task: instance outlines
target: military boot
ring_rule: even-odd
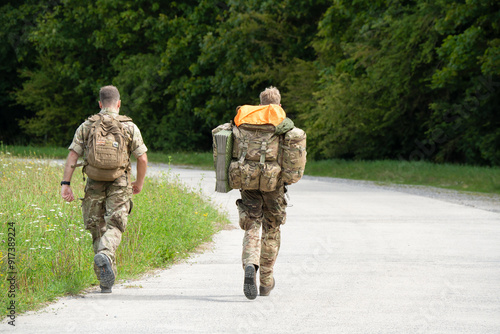
[[[101,288],[107,288],[103,291],[101,292],[107,293],[111,292],[111,287],[114,285],[115,277],[110,260],[105,254],[99,253],[94,256],[94,262],[99,269],[100,273],[99,277]]]
[[[260,296],[269,296],[270,292],[274,289],[275,285],[275,280],[273,277],[273,282],[271,286],[270,287],[266,287],[261,285],[259,288]]]
[[[244,293],[245,295],[248,299],[252,300],[256,298],[258,293],[257,291],[256,278],[256,269],[254,265],[250,264],[245,267],[244,289]]]

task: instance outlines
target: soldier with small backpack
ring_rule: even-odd
[[[281,98],[279,90],[273,86],[260,93],[260,106],[245,105],[238,108],[234,122],[223,124],[211,131],[214,137],[214,160],[217,173],[218,183],[215,191],[224,192],[239,188],[241,196],[236,202],[239,213],[239,225],[244,231],[242,262],[245,274],[243,290],[247,299],[255,299],[257,295],[268,296],[277,283],[272,272],[279,251],[281,239],[280,226],[286,222],[286,212],[285,185],[297,182],[302,177],[306,162],[306,133],[295,127],[293,121],[287,118],[280,104]],[[227,136],[229,145],[221,145],[221,136]],[[257,271],[261,285],[257,288]],[[222,154],[229,159],[220,159]],[[227,165],[221,168],[222,163]]]
[[[99,281],[102,293],[111,293],[117,274],[115,253],[120,243],[127,224],[127,220],[132,208],[132,194],[139,194],[143,187],[147,166],[147,150],[138,127],[133,123],[130,117],[119,115],[121,103],[119,92],[115,86],[105,86],[100,89],[99,113],[87,119],[76,131],[73,141],[70,146],[63,177],[61,184],[61,197],[68,202],[75,200],[70,184],[73,173],[76,166],[83,165],[83,173],[88,176],[82,206],[82,210],[85,228],[91,233],[94,253],[94,271]],[[131,182],[131,170],[130,157],[132,153],[137,159],[137,174],[136,181]],[[84,159],[83,164],[77,164],[78,158],[83,155]]]

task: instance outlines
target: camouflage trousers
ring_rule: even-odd
[[[279,251],[281,238],[280,227],[286,220],[286,201],[284,195],[284,187],[281,183],[274,192],[262,192],[258,190],[241,190],[241,198],[236,203],[238,207],[240,227],[245,231],[243,242],[242,262],[244,268],[246,265],[253,264],[259,266],[260,270],[260,284],[263,286],[271,286],[273,282],[273,268]]]
[[[115,254],[118,247],[121,241],[122,235],[126,228],[128,216],[132,207],[132,187],[127,173],[113,181],[96,181],[89,178],[85,188],[85,196],[82,203],[82,210],[85,228],[91,233],[92,237],[94,254],[101,253],[106,254],[111,261],[115,277],[117,277],[116,259]],[[98,269],[94,263],[94,270],[98,279],[100,278]]]

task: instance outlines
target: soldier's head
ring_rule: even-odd
[[[270,86],[260,93],[260,105],[276,104],[280,105],[281,98],[279,90],[276,87]]]
[[[107,108],[118,109],[120,106],[121,101],[120,100],[120,95],[118,90],[115,86],[109,85],[101,88],[99,94],[100,101],[99,103],[101,108]]]

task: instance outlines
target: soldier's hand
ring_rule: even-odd
[[[61,194],[62,198],[68,202],[72,202],[74,200],[74,196],[71,187],[68,185],[62,185],[61,190]]]
[[[142,190],[143,186],[143,184],[136,181],[135,181],[133,182],[132,183],[132,187],[134,196],[135,194],[139,194]]]

